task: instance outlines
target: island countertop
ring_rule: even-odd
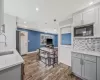
[[[14,50],[10,50],[0,51],[1,55],[0,56],[0,71],[14,66],[18,65],[23,63],[24,61],[22,57],[20,55],[16,50],[17,49],[12,49]],[[12,53],[6,54],[5,52],[14,52]],[[3,55],[3,53],[4,53],[4,54]]]

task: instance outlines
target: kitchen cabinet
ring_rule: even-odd
[[[96,15],[96,20],[97,24],[96,22],[94,30],[95,32],[95,36],[100,37],[100,8],[99,6],[98,11]]]
[[[97,80],[100,80],[100,57],[97,57]]]
[[[72,69],[73,73],[78,74],[76,75],[81,76],[81,63],[80,65],[81,59],[73,57],[72,58]]]
[[[95,21],[95,9],[94,8],[83,12],[83,25],[88,24],[94,23]]]
[[[82,71],[82,77],[88,80],[96,80],[96,63],[94,62],[83,60]]]
[[[22,80],[21,77],[21,65],[18,65],[13,67],[0,71],[0,80]]]
[[[7,38],[6,42],[7,46],[5,46],[7,47],[3,46],[5,50],[5,47],[7,49],[11,49],[15,48],[16,50],[16,27],[17,29],[16,24],[16,17],[6,14],[4,14],[4,18],[5,30],[5,34]],[[1,47],[1,49],[2,49],[2,48]]]
[[[83,25],[93,24],[93,32],[94,30],[93,34],[94,32],[94,37],[100,37],[100,7],[96,6],[98,7],[95,7],[88,9],[85,10],[80,12],[81,13],[77,13],[73,14],[73,27],[79,27],[77,26],[81,27]]]
[[[89,9],[85,11],[78,13],[73,15],[73,26],[78,26],[90,24],[95,23],[96,14],[95,13],[95,8],[91,9]]]
[[[73,15],[73,26],[80,26],[82,23],[82,13],[78,13],[78,14]]]
[[[2,26],[4,23],[4,0],[0,0],[0,32],[3,32],[4,31],[4,27]]]
[[[90,80],[97,80],[97,57],[96,56],[86,55],[79,53],[81,54],[72,52],[72,72],[77,76],[83,79]],[[80,54],[81,56],[82,57],[79,56]],[[99,64],[99,66],[100,66],[100,65]],[[98,68],[99,68],[99,67],[98,66]],[[99,80],[100,80],[100,79],[99,78]]]

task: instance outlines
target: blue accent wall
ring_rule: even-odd
[[[29,41],[28,46],[28,50],[29,52],[34,51],[39,48],[41,47],[40,42],[40,34],[48,34],[50,33],[45,33],[31,30],[19,28],[17,28],[17,30],[26,31],[28,32],[28,39]],[[54,34],[49,34],[54,36],[53,43],[56,48],[58,45],[58,35]]]
[[[64,33],[66,34],[62,34],[62,45],[71,45],[71,33]]]

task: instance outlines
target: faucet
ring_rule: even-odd
[[[0,35],[3,35],[5,38],[5,46],[7,46],[6,39],[7,39],[6,35],[2,33],[1,28],[0,26]],[[5,25],[1,25],[4,27],[5,27]]]

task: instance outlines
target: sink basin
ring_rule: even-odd
[[[8,55],[13,54],[14,54],[13,51],[7,51],[5,52],[0,52],[0,56]]]

